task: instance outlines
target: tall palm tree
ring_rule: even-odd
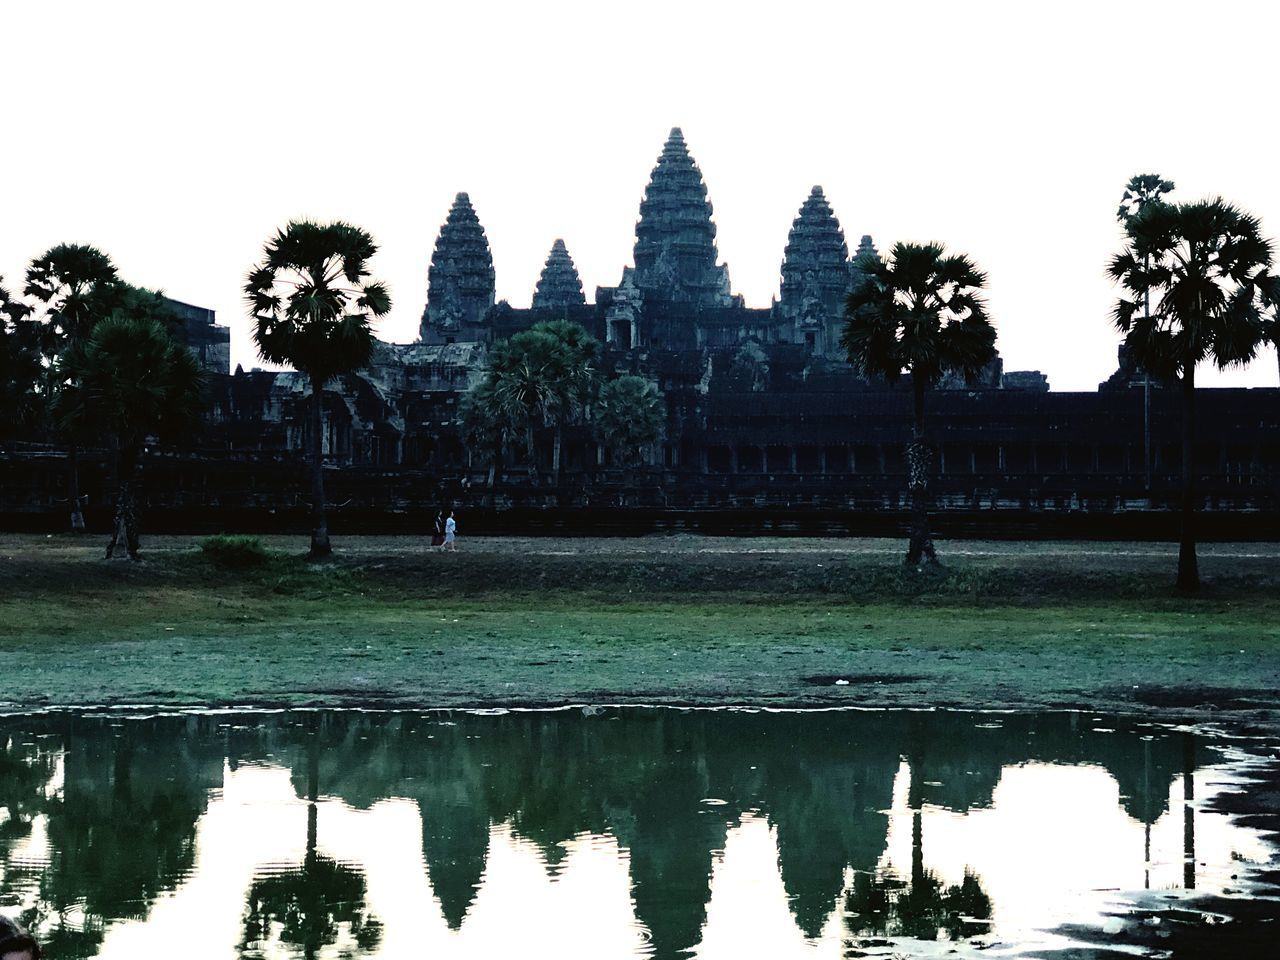
[[[925,431],[925,400],[928,389],[947,373],[958,373],[971,383],[995,357],[996,333],[987,316],[981,293],[987,278],[965,254],[947,255],[942,244],[897,243],[885,260],[869,255],[858,258],[857,265],[867,281],[848,297],[842,344],[853,367],[863,376],[882,377],[893,385],[905,373],[910,375],[914,401],[912,441],[907,451],[912,509],[910,541],[905,563],[938,562],[929,531],[927,487],[932,458]]]
[[[1152,204],[1163,202],[1163,197],[1176,188],[1174,182],[1162,179],[1158,174],[1140,174],[1131,178],[1126,187],[1117,211],[1117,218],[1121,224],[1125,224]],[[1144,403],[1143,411],[1144,461],[1144,486],[1149,492],[1151,485],[1150,413],[1150,372],[1143,368]],[[1144,315],[1149,318],[1150,310],[1150,295],[1144,297]]]
[[[253,337],[261,357],[268,362],[292,366],[308,378],[310,389],[310,429],[308,433],[312,471],[312,531],[310,555],[316,559],[330,554],[323,472],[323,393],[325,385],[337,376],[368,366],[374,346],[371,322],[390,311],[391,299],[384,284],[370,280],[367,265],[377,248],[368,232],[344,222],[324,224],[294,220],[265,245],[263,262],[249,273],[244,290],[254,326]]]
[[[57,358],[87,340],[95,324],[112,311],[119,293],[119,279],[114,265],[106,254],[90,245],[59,244],[31,261],[26,272],[25,294],[43,305],[41,343],[48,370],[52,375],[59,367]],[[68,442],[68,498],[71,509],[70,525],[73,532],[82,532],[85,527],[79,490],[78,451],[81,438],[77,424],[66,423]],[[47,386],[50,401],[67,384],[51,377]]]
[[[555,361],[547,368],[553,375],[551,383],[552,403],[548,412],[554,430],[553,467],[558,488],[563,487],[563,430],[567,426],[581,421],[585,416],[598,383],[597,373],[594,364],[599,352],[599,343],[578,323],[562,319],[540,322],[533,327],[533,332],[551,337],[555,344]]]
[[[556,402],[553,387],[557,375],[558,357],[555,341],[550,336],[529,330],[516,334],[508,340],[495,344],[490,360],[487,378],[489,384],[491,408],[495,414],[509,419],[516,430],[523,433],[530,481],[536,484],[538,476],[536,429],[548,421]]]
[[[115,315],[97,323],[87,341],[74,347],[62,360],[68,385],[59,395],[58,418],[87,422],[112,436],[116,450],[118,487],[112,536],[105,552],[109,559],[117,546],[124,546],[131,560],[139,559],[136,477],[145,442],[150,435],[176,436],[198,424],[203,402],[203,374],[190,351],[174,340],[158,320]]]
[[[1154,375],[1180,379],[1183,398],[1182,525],[1176,586],[1180,591],[1193,592],[1200,587],[1194,525],[1195,367],[1208,359],[1221,368],[1249,363],[1268,334],[1267,309],[1273,298],[1276,280],[1270,273],[1273,245],[1261,235],[1260,220],[1219,198],[1184,204],[1153,203],[1125,224],[1126,246],[1109,264],[1109,273],[1123,290],[1112,316],[1134,356]]]

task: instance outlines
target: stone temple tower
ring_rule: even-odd
[[[870,235],[863,235],[855,251],[849,264],[850,283],[849,288],[851,292],[860,288],[867,280],[867,275],[856,264],[866,256],[878,262],[882,261]]]
[[[680,128],[673,128],[653,171],[642,202],[636,232],[634,282],[646,300],[658,300],[709,306],[728,306],[732,304],[727,266],[717,265],[716,228],[711,219],[712,209],[701,173],[688,151]]]
[[[586,305],[580,277],[562,239],[556,239],[545,264],[532,299],[532,308],[536,310],[580,306]]]
[[[420,328],[420,339],[425,342],[442,343],[483,339],[483,318],[495,302],[495,273],[487,238],[467,195],[458,193],[437,240],[428,273],[428,297]]]
[[[805,344],[811,353],[821,356],[836,355],[843,320],[844,301],[850,286],[849,256],[844,234],[820,186],[814,185],[793,223],[784,253],[779,311],[794,342]]]

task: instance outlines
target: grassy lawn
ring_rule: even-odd
[[[432,552],[417,538],[344,538],[333,562],[313,566],[303,561],[304,538],[266,538],[272,557],[256,569],[224,570],[204,559],[195,538],[152,538],[142,564],[102,561],[97,541],[5,535],[0,540],[0,699],[10,708],[94,704],[542,705],[569,702],[990,707],[1068,707],[1189,714],[1225,710],[1265,722],[1280,698],[1280,547],[1220,543],[1204,548],[1205,592],[1193,600],[1172,595],[1174,549],[1164,544],[940,543],[947,566],[939,576],[904,572],[897,541],[765,538],[521,539],[465,540],[457,556]]]

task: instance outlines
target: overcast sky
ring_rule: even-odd
[[[1280,5],[1264,2],[775,2],[373,2],[66,3],[41,0],[0,6],[0,92],[8,125],[0,158],[0,271],[12,289],[32,256],[58,242],[91,243],[111,254],[125,279],[210,308],[233,330],[233,363],[255,364],[239,287],[271,232],[290,218],[347,219],[368,229],[380,245],[373,272],[390,285],[395,304],[379,335],[403,342],[417,337],[431,249],[456,191],[468,191],[493,248],[498,297],[526,307],[553,239],[563,236],[588,290],[616,282],[631,257],[639,200],[670,126],[680,126],[706,180],[733,286],[754,307],[777,295],[786,232],[813,183],[822,185],[852,244],[869,232],[883,251],[896,240],[939,240],[972,256],[990,275],[990,304],[1006,369],[1041,369],[1056,389],[1093,389],[1114,370],[1117,339],[1107,316],[1115,295],[1103,267],[1120,242],[1114,215],[1124,184],[1135,172],[1156,172],[1177,182],[1183,200],[1219,193],[1260,216],[1269,235],[1280,236],[1280,183],[1274,133]],[[1249,368],[1207,382],[1275,387],[1277,360],[1270,349]]]

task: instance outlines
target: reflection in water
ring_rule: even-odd
[[[241,955],[254,960],[279,953],[279,949],[270,949],[272,942],[299,946],[305,960],[314,960],[322,948],[337,942],[341,927],[349,931],[356,947],[367,953],[379,942],[380,923],[367,915],[365,883],[361,873],[318,853],[319,743],[313,735],[307,743],[307,803],[305,856],[300,868],[266,875],[254,881],[249,893]]]
[[[0,720],[0,911],[19,913],[50,945],[51,958],[182,955],[209,958],[486,956],[605,957],[839,957],[870,939],[1039,942],[1039,930],[1097,915],[1105,890],[1223,885],[1237,856],[1260,858],[1268,851],[1253,833],[1195,811],[1195,770],[1222,759],[1194,736],[1156,729],[1122,730],[1072,715],[990,717],[886,712],[759,713],[620,710],[586,718],[580,711],[499,715],[320,713],[122,718],[50,716]]]

